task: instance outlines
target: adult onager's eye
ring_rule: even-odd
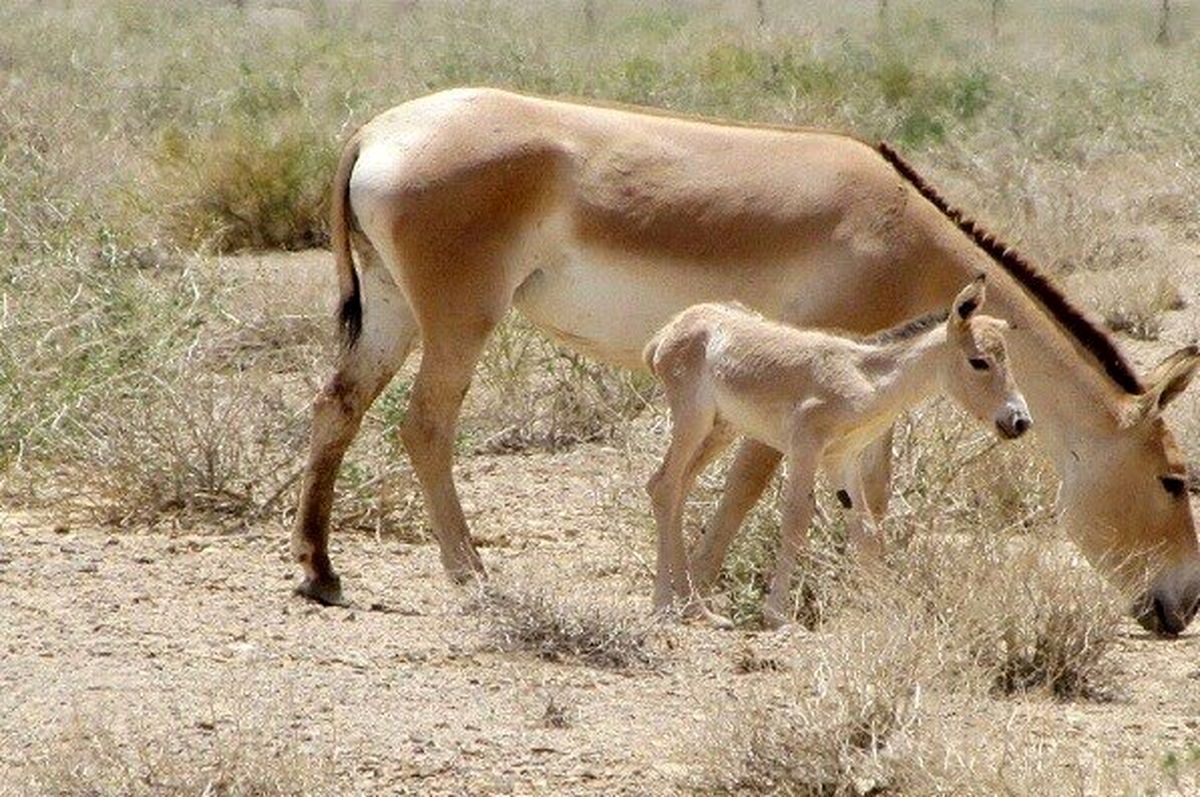
[[[988,370],[990,366],[986,359],[980,358],[969,358],[968,362],[974,370]]]
[[[1186,493],[1187,487],[1187,482],[1185,478],[1181,476],[1171,475],[1165,475],[1160,477],[1160,482],[1165,490],[1174,498],[1180,498]]]

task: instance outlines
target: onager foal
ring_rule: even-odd
[[[986,296],[982,275],[961,291],[947,313],[925,316],[868,338],[854,339],[824,331],[796,328],[773,322],[737,304],[699,304],[682,311],[653,338],[644,351],[645,362],[664,385],[671,413],[672,438],[664,460],[646,485],[653,502],[658,534],[658,558],[654,610],[663,612],[679,601],[686,617],[700,617],[719,626],[730,622],[706,609],[693,583],[682,532],[682,509],[687,493],[701,471],[739,432],[779,450],[788,460],[781,538],[764,614],[768,626],[787,624],[789,595],[797,558],[813,512],[813,481],[819,464],[843,487],[838,496],[851,512],[850,541],[858,554],[871,558],[879,554],[878,534],[854,463],[860,451],[887,430],[901,412],[942,390],[982,423],[992,420],[1003,438],[1018,438],[1032,425],[1027,405],[1008,368],[1003,332],[1009,323],[977,313]]]

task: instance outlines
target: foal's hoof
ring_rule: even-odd
[[[766,629],[775,631],[787,629],[793,624],[792,618],[786,613],[774,608],[768,607],[764,609],[762,617],[763,624]]]
[[[294,590],[294,594],[307,598],[325,606],[349,606],[348,602],[344,597],[342,590],[340,577],[333,575],[323,579],[305,578]]]
[[[713,611],[701,604],[693,604],[684,611],[684,619],[689,622],[700,623],[719,630],[731,630],[736,626],[731,619]]]

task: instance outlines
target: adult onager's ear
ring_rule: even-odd
[[[1149,378],[1149,386],[1137,399],[1136,422],[1143,422],[1155,418],[1176,398],[1185,390],[1200,367],[1200,347],[1189,345],[1171,354],[1156,367]]]
[[[951,312],[952,319],[960,322],[964,322],[974,315],[984,303],[986,296],[985,284],[986,280],[985,275],[980,274],[958,294],[952,305]]]

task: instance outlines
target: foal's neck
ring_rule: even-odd
[[[871,347],[863,360],[865,373],[872,383],[875,395],[872,405],[872,414],[885,413],[899,414],[941,391],[943,367],[950,350],[946,323],[942,323],[908,339]]]

